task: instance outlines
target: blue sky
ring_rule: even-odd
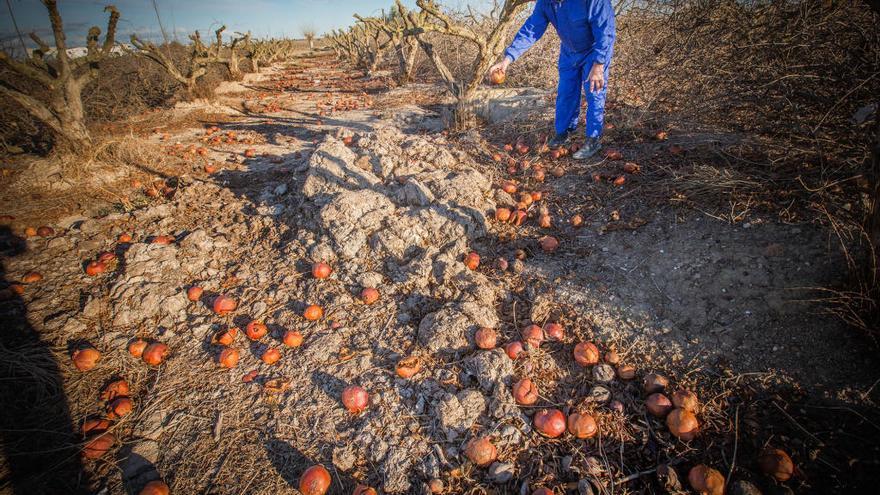
[[[209,1],[167,0],[156,0],[163,25],[170,36],[176,31],[178,39],[186,40],[188,34],[197,29],[205,35],[223,24],[227,24],[227,33],[251,31],[256,37],[300,37],[302,28],[307,25],[314,26],[319,33],[350,25],[353,13],[366,14],[379,13],[382,8],[389,8],[394,0],[213,0]],[[103,12],[104,5],[114,3],[122,15],[119,26],[120,41],[127,41],[130,34],[136,33],[143,38],[162,39],[152,0],[123,0],[109,1],[87,0],[58,0],[71,47],[82,44],[88,28],[94,24],[105,30],[107,16]],[[9,0],[16,21],[25,38],[33,30],[45,37],[50,32],[45,8],[39,0]],[[18,40],[5,0],[0,3],[0,42],[5,48]],[[469,0],[455,0],[443,3],[447,5],[459,5]],[[405,5],[413,6],[416,0],[404,0]],[[480,0],[473,0],[471,4],[480,4]]]

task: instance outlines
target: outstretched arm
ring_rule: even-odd
[[[549,21],[545,15],[542,6],[542,2],[539,0],[536,4],[533,12],[517,33],[512,42],[505,52],[505,57],[510,59],[511,63],[520,57],[535,43],[542,37],[548,27]]]
[[[542,6],[542,0],[538,0],[532,13],[517,33],[509,47],[505,51],[504,59],[490,68],[490,74],[497,71],[506,72],[509,65],[521,56],[536,42],[542,37],[548,27],[549,21],[545,15]]]

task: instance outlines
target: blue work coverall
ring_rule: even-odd
[[[615,16],[610,0],[537,0],[534,11],[518,32],[505,54],[514,61],[527,51],[545,32],[549,24],[553,25],[562,41],[558,64],[559,78],[555,120],[555,131],[559,134],[575,129],[578,125],[582,86],[586,95],[587,104],[586,127],[587,137],[597,138],[602,135],[608,75],[615,37]],[[605,84],[601,90],[590,93],[588,78],[591,68],[596,63],[604,64],[604,76]]]

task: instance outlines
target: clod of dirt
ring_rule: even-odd
[[[495,462],[488,468],[488,476],[495,482],[501,484],[508,482],[514,477],[514,465],[510,463],[499,462]]]
[[[436,406],[436,414],[441,431],[445,434],[448,441],[455,441],[459,436],[476,423],[477,420],[485,410],[487,405],[487,400],[479,391],[468,389],[454,395],[450,394],[445,394]]]
[[[486,351],[478,351],[464,360],[463,367],[467,373],[476,378],[482,390],[486,392],[491,392],[498,386],[509,386],[511,382],[513,373],[513,362],[505,353],[502,349],[498,348]]]
[[[602,363],[597,365],[593,367],[592,373],[594,380],[600,383],[609,383],[613,381],[615,377],[615,372],[614,368],[606,364]]]
[[[438,311],[426,315],[419,323],[418,342],[431,352],[438,352],[455,353],[467,351],[473,346],[473,336],[477,329],[481,327],[495,328],[498,324],[498,319],[494,309],[475,303],[465,302],[463,303],[448,303]]]
[[[592,388],[589,392],[587,397],[587,401],[599,404],[604,404],[611,400],[611,392],[607,387],[597,385]]]

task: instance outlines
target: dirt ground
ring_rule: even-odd
[[[802,216],[794,220],[737,202],[733,194],[726,215],[657,191],[657,172],[703,163],[706,140],[736,139],[672,131],[665,142],[642,139],[621,127],[609,128],[605,146],[622,152],[624,160],[598,157],[583,164],[539,154],[540,141],[530,129],[549,127],[549,121],[514,120],[458,135],[441,132],[440,96],[426,87],[392,89],[389,78],[370,78],[319,56],[222,86],[217,100],[130,119],[130,140],[157,151],[137,167],[104,174],[105,201],[80,198],[77,184],[58,186],[52,177],[72,168],[29,162],[4,175],[3,281],[2,422],[4,459],[0,490],[9,493],[137,493],[146,482],[162,477],[176,493],[292,493],[307,466],[321,462],[333,475],[332,493],[349,493],[360,482],[389,493],[425,493],[429,480],[441,480],[446,493],[526,493],[543,486],[560,493],[678,493],[663,466],[672,466],[686,490],[688,468],[703,462],[726,475],[731,493],[867,493],[878,480],[880,417],[876,405],[880,372],[874,345],[810,302],[815,288],[839,286],[846,269],[834,235]],[[671,436],[663,421],[645,414],[640,378],[652,371],[670,377],[670,388],[686,387],[699,394],[701,435],[688,443]],[[98,392],[116,377],[128,381],[135,409],[112,424],[113,448],[99,459],[81,459],[83,421],[105,412]],[[531,416],[543,406],[592,413],[601,433],[592,439],[546,438],[534,431]],[[575,344],[589,339],[637,369],[636,380],[622,380],[576,364],[571,354]],[[270,334],[254,342],[238,334],[239,364],[232,371],[218,367],[218,331],[265,321]],[[499,346],[518,339],[525,325],[563,324],[564,339],[527,347],[526,356],[512,361]],[[760,473],[757,456],[767,446],[787,450],[798,468],[790,482],[776,482]],[[495,208],[514,205],[522,191],[543,193],[521,228],[495,221]],[[136,337],[167,344],[172,352],[163,365],[154,368],[128,354],[128,343]],[[498,448],[498,461],[483,469],[467,460],[463,450],[469,439],[487,435]],[[350,415],[340,403],[341,390],[354,383],[368,390],[371,406],[362,414]],[[517,406],[510,393],[515,382],[526,376],[536,382],[540,398],[534,406]],[[78,372],[70,354],[87,343],[103,353],[94,371]],[[424,367],[412,379],[397,377],[394,365],[407,356],[418,356]],[[106,273],[87,277],[83,267],[104,251],[116,254]],[[475,349],[478,327],[497,329],[498,349]],[[210,307],[218,293],[240,302],[233,314],[218,317]],[[280,340],[288,329],[303,332],[303,346],[287,349]],[[323,260],[334,268],[330,279],[313,279],[310,266]],[[524,156],[502,150],[520,135],[531,148]],[[365,286],[379,289],[380,301],[366,306],[358,297]],[[43,275],[18,295],[10,290],[31,271]],[[324,318],[309,322],[301,315],[310,303],[324,307]],[[546,253],[538,244],[545,234],[559,239],[559,249]],[[25,237],[25,227],[53,226],[53,235]],[[480,267],[470,271],[461,260],[471,250],[480,254]],[[272,347],[283,355],[273,366],[259,360]],[[626,109],[611,107],[608,123],[622,122]],[[194,284],[206,292],[194,303],[185,294]],[[538,226],[540,208],[546,208],[553,225]],[[549,170],[542,182],[532,173],[539,161]],[[519,187],[514,198],[500,188],[510,179]],[[624,162],[638,162],[640,173],[623,173]],[[45,207],[52,196],[77,199]],[[173,236],[169,244],[154,243],[155,236]],[[577,213],[584,219],[578,228],[568,221]]]

